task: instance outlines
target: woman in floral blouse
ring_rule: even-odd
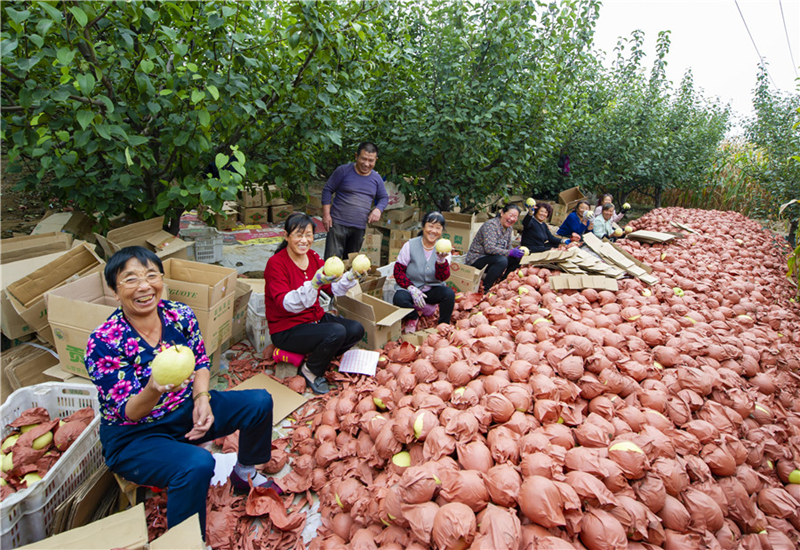
[[[105,268],[105,280],[121,305],[88,339],[85,362],[89,375],[97,387],[102,417],[100,435],[105,461],[112,471],[137,484],[168,489],[167,523],[172,528],[194,514],[199,514],[202,530],[205,534],[206,498],[215,465],[213,455],[198,445],[240,430],[238,460],[230,479],[235,489],[244,490],[256,486],[280,488],[255,470],[255,465],[270,461],[273,404],[271,395],[263,390],[224,392],[209,390],[209,361],[195,315],[188,305],[161,299],[163,284],[163,264],[154,253],[140,246],[123,248],[112,256]],[[160,385],[151,376],[151,363],[157,353],[174,345],[187,345],[195,354],[195,373],[180,386]]]

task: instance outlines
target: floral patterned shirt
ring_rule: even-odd
[[[171,392],[165,392],[150,413],[138,421],[131,421],[125,414],[125,407],[130,397],[136,395],[146,386],[151,372],[150,363],[160,349],[180,344],[188,346],[194,352],[196,360],[195,371],[209,367],[209,361],[195,315],[189,306],[179,302],[161,300],[158,305],[158,313],[162,321],[162,342],[155,348],[145,341],[130,324],[119,307],[102,325],[95,329],[88,340],[85,359],[86,367],[91,379],[97,387],[103,423],[122,425],[142,424],[154,421],[174,410],[187,399],[192,399],[192,386],[191,381],[186,388]]]

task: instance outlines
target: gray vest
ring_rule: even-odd
[[[434,250],[429,258],[426,262],[425,253],[422,244],[422,236],[413,238],[408,241],[409,245],[410,259],[409,263],[407,267],[406,274],[414,286],[421,288],[426,285],[431,286],[439,286],[445,284],[435,278],[436,262],[437,256]]]

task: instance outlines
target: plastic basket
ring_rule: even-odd
[[[52,418],[63,418],[80,409],[91,406],[95,412],[95,418],[47,473],[42,480],[29,488],[8,496],[0,505],[0,523],[1,527],[0,546],[8,549],[35,542],[46,537],[58,506],[104,463],[99,436],[100,417],[97,390],[93,385],[50,382],[18,389],[10,395],[0,410],[2,418],[2,438],[13,430],[7,426],[25,410],[32,407],[44,407]]]
[[[267,346],[271,344],[271,338],[269,333],[267,320],[265,314],[259,314],[251,301],[248,305],[246,324],[246,331],[248,339],[256,352],[261,353]]]
[[[205,263],[218,263],[222,261],[224,236],[215,228],[209,227],[202,233],[197,233],[195,237],[194,248],[195,261]]]

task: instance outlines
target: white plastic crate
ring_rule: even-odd
[[[223,248],[224,236],[215,228],[209,227],[202,233],[195,234],[194,251],[195,261],[206,263],[218,263],[222,261],[223,253]]]
[[[246,324],[246,330],[247,336],[256,353],[260,353],[271,343],[271,339],[265,314],[258,314],[256,305],[254,307],[251,296],[251,301],[248,305]]]
[[[2,438],[13,430],[9,426],[24,410],[34,407],[44,407],[53,419],[66,417],[82,408],[92,407],[96,417],[47,473],[42,480],[31,487],[8,496],[0,505],[0,547],[9,549],[38,541],[46,537],[57,507],[104,463],[99,436],[100,418],[96,387],[84,384],[50,382],[18,389],[9,396],[0,410],[2,418]]]

